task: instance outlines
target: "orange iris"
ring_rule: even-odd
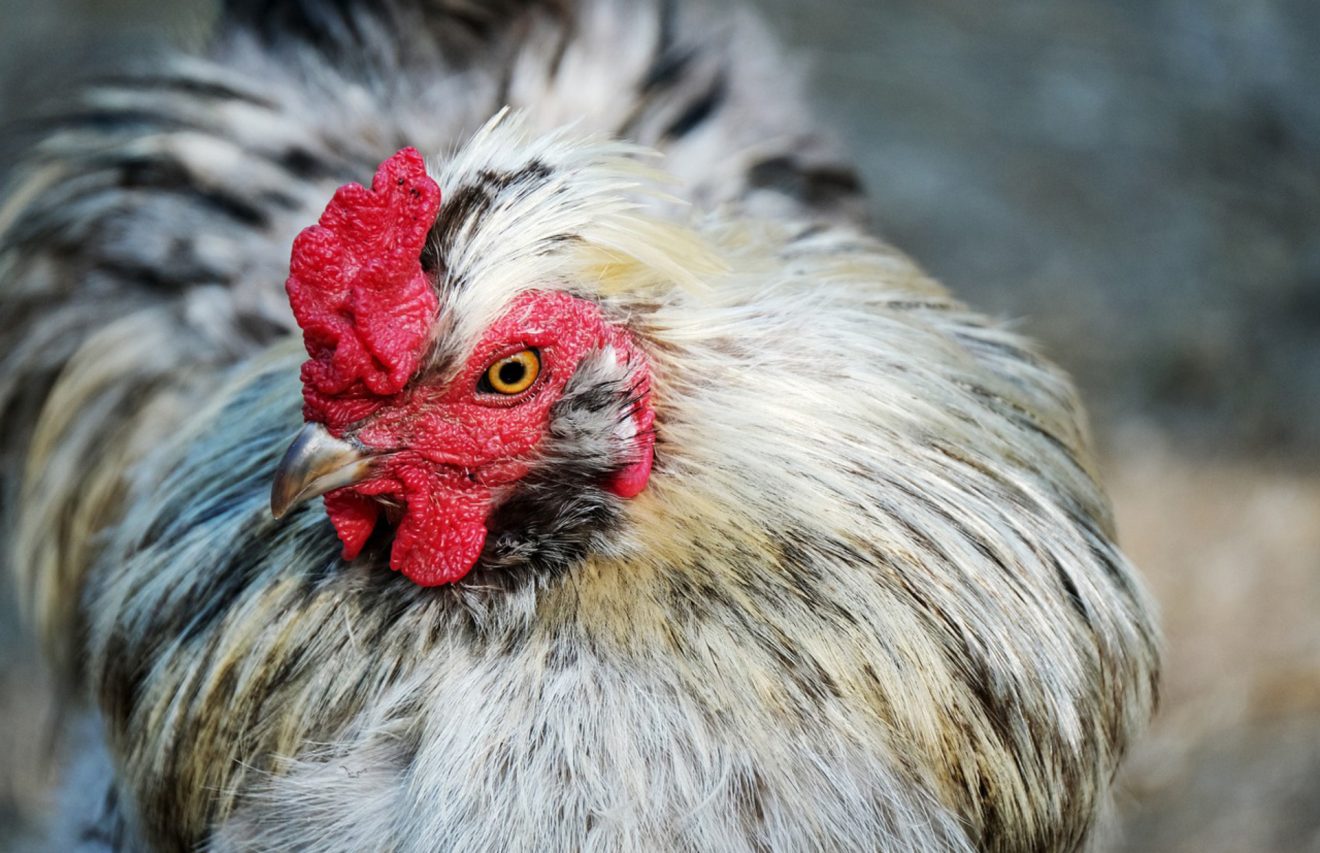
[[[531,349],[526,349],[495,361],[489,366],[484,377],[490,389],[503,395],[514,395],[523,392],[534,383],[540,373],[540,362],[538,353]]]

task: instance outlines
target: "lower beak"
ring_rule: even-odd
[[[371,455],[352,443],[333,437],[321,424],[309,423],[303,427],[286,452],[276,471],[271,492],[271,512],[277,518],[281,518],[292,508],[306,501],[334,490],[360,482],[371,474],[373,459]]]

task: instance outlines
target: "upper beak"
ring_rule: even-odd
[[[304,426],[286,452],[276,471],[271,492],[271,512],[277,518],[281,518],[292,508],[303,502],[337,489],[362,481],[371,474],[373,459],[371,455],[352,443],[331,436],[321,424],[309,423]]]

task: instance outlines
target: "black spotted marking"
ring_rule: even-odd
[[[719,607],[723,606],[723,592],[711,579],[711,573],[703,563],[704,555],[697,554],[692,563],[687,563],[664,575],[666,597],[671,605],[668,609],[680,618],[694,624],[710,621],[714,618],[711,614]],[[686,648],[686,639],[690,634],[685,631],[676,631],[670,636],[679,649]]]
[[[963,648],[951,646],[946,643],[944,647],[948,663],[975,700],[986,721],[1002,746],[1009,749],[1020,740],[1018,734],[1022,726],[1021,714],[1013,709],[1016,705],[1011,696],[1003,694],[997,687],[991,669],[980,655]]]
[[[743,767],[733,772],[728,782],[732,799],[744,826],[753,829],[758,829],[764,826],[766,819],[765,797],[767,788],[763,777],[754,767]],[[768,844],[760,837],[761,833],[753,832],[748,835],[755,840],[756,850],[770,850]]]
[[[126,820],[121,808],[118,790],[113,782],[108,782],[98,813],[95,817],[87,816],[88,821],[78,833],[78,841],[84,844],[96,845],[100,848],[117,853],[133,849],[128,846],[128,829]]]
[[[486,545],[476,568],[509,573],[525,573],[550,576],[561,574],[579,563],[597,541],[614,529],[619,519],[617,500],[600,487],[603,469],[589,462],[577,463],[559,461],[523,478],[517,492],[492,513]]]
[[[460,234],[466,227],[477,227],[492,205],[494,200],[492,193],[482,185],[465,185],[444,197],[439,215],[431,231],[429,243],[435,245],[440,254],[438,260],[442,262],[444,254],[454,247]]]
[[[643,96],[648,96],[673,86],[681,80],[698,54],[695,48],[670,48],[659,54],[643,76],[639,87]]]
[[[552,169],[541,160],[533,160],[516,170],[503,172],[492,170],[483,170],[478,173],[478,178],[484,186],[501,191],[520,184],[536,182],[547,177],[552,173]]]
[[[271,156],[272,162],[296,178],[307,180],[316,180],[337,177],[341,171],[319,156],[304,148],[295,146]]]
[[[1040,369],[1044,369],[1041,359],[1035,354],[1024,348],[1002,340],[990,339],[962,331],[956,331],[953,336],[961,345],[970,350],[991,353],[1005,358],[1009,360],[1020,362]]]
[[[950,527],[960,539],[973,548],[979,555],[998,569],[1008,582],[1010,587],[1022,597],[1026,594],[1024,583],[1009,567],[995,549],[987,542],[975,533],[960,519],[948,510],[945,506],[903,483],[891,482],[892,486],[900,492],[908,499]],[[928,535],[922,533],[921,538],[924,547],[930,547],[934,553],[939,554],[943,562],[952,563],[945,551],[934,548],[934,544]],[[916,527],[905,523],[905,527],[911,534],[916,532]]]
[[[117,176],[118,188],[126,190],[146,190],[175,194],[195,202],[248,227],[263,228],[269,225],[270,216],[257,202],[263,202],[288,209],[296,203],[291,197],[271,193],[255,200],[215,186],[202,186],[182,163],[169,157],[125,157],[114,155],[99,161],[94,157],[89,165],[111,168]]]
[[[821,707],[842,697],[842,692],[838,684],[820,662],[774,623],[756,616],[758,612],[782,612],[800,605],[810,606],[814,601],[811,589],[782,585],[777,588],[768,578],[762,578],[766,583],[745,585],[742,590],[760,600],[763,610],[750,610],[727,601],[718,589],[709,590],[709,595],[713,596],[713,606],[719,608],[723,619],[737,635],[749,639],[764,655],[795,699],[795,712],[800,722],[816,718]],[[742,565],[754,565],[743,560]]]
[[[705,92],[692,101],[662,133],[660,138],[672,141],[691,133],[712,117],[722,104],[727,96],[727,75],[722,71],[715,78]]]
[[[822,580],[822,575],[816,559],[812,555],[812,549],[829,546],[810,534],[799,530],[789,530],[776,540],[780,557],[778,565],[780,572],[789,584],[800,589],[811,589]]]
[[[99,696],[101,713],[121,730],[127,725],[134,715],[142,698],[150,671],[150,657],[127,635],[128,627],[119,623],[103,645],[102,654],[105,664],[105,670],[102,674]]]
[[[361,31],[355,20],[356,15],[364,6],[352,0],[225,0],[223,18],[227,23],[238,24],[271,46],[292,40],[300,41],[332,57],[356,46],[362,46]]]
[[[482,220],[494,205],[499,195],[508,190],[534,186],[550,177],[554,171],[542,161],[533,160],[517,170],[506,172],[484,170],[478,174],[476,183],[463,185],[445,197],[435,223],[432,228],[423,257],[423,267],[430,269],[442,269],[445,255],[452,250],[461,234],[466,230],[479,228]]]
[[[279,107],[275,102],[253,91],[238,88],[216,80],[182,76],[118,74],[100,78],[96,83],[104,87],[126,90],[141,90],[178,93],[194,100],[235,101],[275,111]]]
[[[461,68],[488,56],[502,35],[525,25],[525,15],[536,10],[554,19],[572,20],[573,0],[429,0],[425,2],[394,0],[225,0],[222,22],[232,28],[250,32],[269,47],[311,49],[346,67],[396,73],[413,62],[433,63],[438,53],[451,68]]]
[[[1047,742],[1053,733],[1039,729],[1037,717],[1025,712],[1014,682],[999,679],[985,654],[966,644],[966,629],[938,604],[937,600],[918,587],[899,565],[894,565],[884,554],[873,552],[877,563],[889,566],[896,590],[908,597],[912,612],[925,622],[930,636],[942,639],[941,648],[950,671],[956,673],[971,702],[970,710],[947,718],[948,725],[958,729],[969,741],[977,734],[989,734],[1019,763],[1037,751],[1027,745]],[[994,777],[977,767],[973,778],[962,780],[978,802],[979,846],[993,850],[998,840],[1015,837],[1016,827],[1000,807],[998,794],[991,786]],[[1047,842],[1057,833],[1075,831],[1069,827],[1053,826],[1040,828],[1041,836],[1021,849],[1074,849]],[[924,534],[900,520],[900,524],[921,547],[947,562],[947,556]],[[1066,791],[1062,796],[1073,797],[1075,792]],[[1019,768],[1019,774],[1027,774],[1027,768]]]
[[[210,633],[217,622],[221,620],[239,600],[245,597],[266,571],[265,557],[272,547],[274,537],[252,536],[226,552],[220,562],[205,574],[204,580],[191,588],[174,612],[163,617],[166,623],[164,630],[186,642]],[[265,492],[264,488],[257,498],[258,507]],[[264,508],[258,511],[264,516]]]
[[[131,131],[138,133],[145,131],[159,132],[194,128],[191,124],[169,115],[143,108],[138,109],[90,108],[62,112],[53,116],[34,119],[25,125],[35,132],[45,134],[76,129],[106,132]]]
[[[358,601],[364,610],[371,613],[371,618],[368,622],[373,628],[373,633],[364,641],[370,646],[383,646],[385,641],[404,617],[414,609],[423,594],[411,591],[421,589],[396,572],[373,572],[381,576],[382,586],[389,587],[403,587],[403,583],[407,583],[410,594],[401,595],[393,594],[394,590],[382,591],[375,598]]]
[[[265,344],[272,342],[289,331],[288,325],[263,315],[245,312],[237,315],[234,319],[234,329],[248,340]]]
[[[778,621],[759,618],[755,614],[813,614],[813,618],[826,618],[842,624],[850,620],[840,615],[843,608],[820,591],[824,579],[816,555],[828,545],[805,532],[791,530],[774,536],[778,559],[770,566],[764,566],[762,555],[731,541],[711,546],[721,552],[725,564],[741,568],[734,578],[742,600],[754,600],[758,605],[749,608],[729,601],[727,594],[705,580],[711,574],[698,565],[685,572],[671,574],[669,589],[696,610],[692,618],[699,621],[718,608],[718,621],[737,625],[736,634],[749,638],[764,655],[796,699],[802,720],[813,717],[821,707],[844,696],[839,684],[819,660],[776,625]]]
[[[753,631],[753,639],[778,665],[779,672],[786,675],[802,695],[819,706],[829,700],[841,698],[842,693],[837,683],[814,656],[796,647],[789,636],[777,628],[771,632]]]
[[[532,9],[539,9],[559,19],[571,20],[571,3],[567,0],[483,0],[477,3],[466,2],[434,3],[428,6],[428,17],[435,28],[456,26],[464,28],[470,36],[481,42],[486,42],[497,36],[500,31],[513,23],[520,14]]]
[[[1082,531],[1089,551],[1105,573],[1114,583],[1128,600],[1137,600],[1139,596],[1131,578],[1118,561],[1107,536],[1098,529],[1094,520],[1086,513],[1070,512],[1070,516]]]
[[[1093,627],[1090,614],[1071,575],[1058,559],[1058,558],[1051,554],[1049,560],[1071,605],[1088,627]]]
[[[831,230],[830,226],[824,223],[814,223],[803,228],[792,236],[788,242],[790,246],[803,242],[807,242],[813,238],[827,233]]]
[[[547,77],[549,81],[557,80],[564,58],[567,54],[570,47],[578,36],[575,16],[566,15],[560,28],[554,51],[548,64],[547,71]],[[504,73],[504,79],[501,84],[501,103],[508,103],[509,99],[507,96],[513,71],[513,66],[511,62]]]
[[[178,291],[189,286],[224,281],[217,273],[200,269],[192,272],[184,272],[162,270],[159,265],[147,262],[137,263],[123,260],[105,259],[97,262],[90,268],[93,273],[100,273],[115,279],[164,293],[170,293]]]
[[[1036,435],[1057,451],[1060,458],[1076,471],[1089,479],[1089,475],[1079,460],[1075,451],[1067,442],[1041,424],[1034,415],[1022,406],[985,387],[969,383],[959,383],[967,392],[988,403],[988,408],[1003,419],[1029,433]]]
[[[670,52],[676,44],[678,16],[678,0],[661,0],[657,5],[657,37],[656,50],[657,54],[664,54]]]
[[[825,207],[855,198],[863,193],[863,188],[855,170],[841,166],[810,166],[799,163],[793,156],[779,156],[760,161],[749,168],[746,179],[749,188],[774,190],[814,207]]]
[[[899,311],[916,311],[947,312],[953,309],[951,303],[919,300],[889,300],[883,303],[886,308]]]

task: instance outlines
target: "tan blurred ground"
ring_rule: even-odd
[[[1187,458],[1160,446],[1159,436],[1128,437],[1124,458],[1111,460],[1110,479],[1125,548],[1143,570],[1162,607],[1167,646],[1162,707],[1149,735],[1132,754],[1120,790],[1126,850],[1198,853],[1282,853],[1320,851],[1320,477],[1236,461]]]

